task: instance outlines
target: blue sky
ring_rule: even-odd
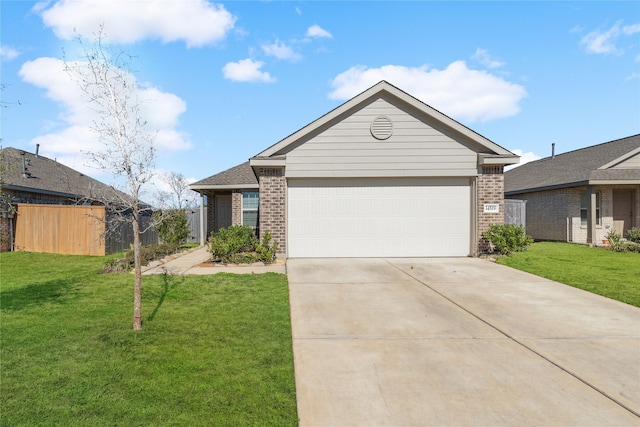
[[[70,57],[77,49],[71,40],[73,30],[90,37],[102,23],[111,42],[135,56],[132,65],[137,80],[155,97],[149,112],[152,124],[159,130],[157,171],[174,171],[197,181],[240,163],[282,139],[384,78],[388,81],[527,160],[550,155],[552,142],[559,153],[640,133],[640,2],[556,2],[310,1],[247,1],[213,2],[205,0],[87,0],[38,2],[0,1],[2,104],[0,121],[2,144],[34,152],[38,142],[42,153],[108,183],[111,178],[88,166],[81,152],[91,148],[90,115],[61,66],[63,48]]]

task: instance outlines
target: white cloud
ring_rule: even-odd
[[[260,69],[265,63],[260,61],[255,61],[249,58],[235,62],[227,63],[223,68],[223,74],[226,79],[235,81],[248,82],[263,82],[268,83],[277,81],[269,73],[260,71]]]
[[[328,31],[322,28],[318,25],[311,25],[307,30],[306,36],[308,37],[325,38],[333,38],[332,34]]]
[[[524,87],[504,80],[485,71],[469,69],[464,61],[455,61],[443,70],[429,69],[426,65],[418,68],[388,65],[377,68],[369,68],[362,66],[355,66],[335,77],[331,84],[333,89],[328,98],[346,100],[367,89],[382,80],[386,80],[429,105],[452,117],[469,122],[482,122],[515,115],[520,111],[519,102],[528,95]]]
[[[155,1],[115,1],[93,0],[61,0],[47,8],[40,3],[32,10],[41,14],[44,24],[52,28],[57,37],[68,40],[74,37],[76,31],[84,37],[90,37],[98,31],[101,25],[104,25],[104,32],[112,43],[132,43],[146,39],[159,39],[166,43],[183,40],[188,47],[196,47],[217,42],[225,38],[226,34],[233,29],[236,18],[221,5],[212,4],[205,0]]]
[[[580,43],[588,53],[599,54],[608,54],[617,53],[618,51],[614,43],[621,33],[620,22],[618,22],[608,30],[603,32],[599,30],[595,30],[589,33],[582,38]]]
[[[97,119],[96,113],[92,111],[78,86],[64,70],[64,62],[58,59],[45,57],[25,62],[19,71],[19,75],[23,81],[44,89],[46,97],[61,105],[61,113],[56,127],[50,131],[33,139],[30,144],[40,143],[43,155],[58,159],[73,168],[95,176],[97,171],[86,166],[87,158],[83,153],[100,150],[101,145],[91,128],[93,121]],[[149,130],[156,131],[156,147],[160,152],[186,149],[192,146],[176,129],[179,117],[186,109],[185,101],[174,95],[150,86],[139,87],[137,96],[143,101],[143,115],[148,121]],[[135,76],[129,75],[130,81],[135,82]]]
[[[622,27],[622,32],[626,35],[632,35],[638,33],[640,33],[640,23],[636,24],[634,24]]]
[[[621,21],[617,21],[612,27],[605,31],[595,30],[589,33],[582,38],[580,43],[584,48],[587,53],[598,54],[618,54],[623,53],[623,49],[617,47],[616,44],[621,36],[631,36],[640,32],[640,23],[623,26]]]
[[[263,51],[266,55],[275,57],[279,59],[284,60],[296,61],[300,59],[301,55],[295,52],[293,48],[277,40],[275,42],[268,44],[264,44],[261,46]]]
[[[505,167],[505,171],[521,166],[529,162],[541,159],[542,157],[532,152],[525,152],[521,149],[512,149],[511,152],[519,156],[520,156],[520,160],[519,164]]]
[[[472,58],[481,64],[490,69],[499,68],[505,66],[504,62],[499,61],[495,59],[489,54],[487,50],[479,48],[477,48],[475,53],[472,56]]]
[[[19,52],[15,49],[9,46],[3,45],[1,46],[0,47],[0,60],[7,61],[9,61],[16,58],[19,54]]]

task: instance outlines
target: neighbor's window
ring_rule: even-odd
[[[243,197],[242,210],[242,221],[243,225],[252,227],[252,228],[256,229],[258,225],[258,218],[259,196],[259,192],[246,192],[242,193]]]
[[[587,226],[587,211],[589,203],[589,194],[586,192],[581,192],[581,207],[580,211],[581,221],[581,226]],[[601,203],[600,192],[596,192],[596,225],[601,225]]]

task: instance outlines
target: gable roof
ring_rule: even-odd
[[[620,164],[640,154],[640,134],[576,150],[531,162],[505,172],[505,194],[509,195],[558,188],[588,185],[623,183],[640,184],[640,168],[617,168]]]
[[[204,179],[196,182],[190,185],[190,188],[195,191],[202,190],[231,189],[246,188],[259,188],[257,179],[248,161]]]
[[[298,142],[334,121],[338,120],[360,106],[374,99],[384,96],[389,96],[404,104],[410,109],[434,119],[453,133],[460,135],[479,147],[479,152],[484,154],[480,157],[480,164],[513,164],[518,163],[519,157],[495,143],[419,100],[386,81],[383,80],[356,96],[299,130],[283,139],[250,159],[251,166],[273,165],[282,166],[287,153],[297,146]]]
[[[11,190],[51,195],[79,200],[84,198],[99,199],[106,196],[122,198],[127,196],[111,187],[95,179],[81,173],[58,162],[43,156],[10,147],[2,149],[2,187]]]

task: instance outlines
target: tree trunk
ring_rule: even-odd
[[[141,330],[142,326],[142,292],[141,251],[140,232],[138,212],[134,212],[133,230],[134,242],[134,270],[135,274],[134,297],[134,309],[133,330]]]

